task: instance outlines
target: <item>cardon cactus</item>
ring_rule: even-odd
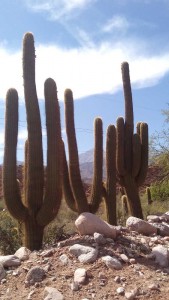
[[[24,231],[24,245],[31,250],[40,249],[42,244],[44,227],[55,218],[58,212],[61,201],[61,176],[62,172],[61,168],[62,160],[61,128],[60,123],[60,115],[56,85],[53,79],[49,78],[45,81],[44,91],[45,95],[46,120],[47,136],[47,155],[46,182],[44,187],[44,176],[43,157],[42,138],[41,121],[35,82],[35,56],[34,39],[32,33],[26,33],[23,40],[23,70],[24,90],[26,107],[28,138],[25,145],[24,185],[23,192],[19,191],[16,174],[16,155],[18,131],[18,95],[16,89],[9,89],[7,93],[6,100],[5,133],[5,144],[3,170],[3,186],[5,202],[8,209],[12,216],[23,223]]]
[[[67,165],[66,156],[64,151],[63,160],[63,164],[64,168],[63,175],[63,190],[65,199],[69,207],[80,214],[80,213],[89,211],[95,213],[99,207],[100,203],[102,199],[102,179],[103,157],[103,135],[102,122],[101,118],[96,118],[94,124],[95,139],[94,154],[94,171],[92,187],[89,202],[85,193],[81,177],[80,170],[76,137],[74,119],[74,110],[73,95],[71,90],[67,89],[65,92],[64,103],[65,101],[65,118],[67,138],[68,143],[69,161],[69,168]]]
[[[131,86],[130,81],[129,70],[129,66],[127,62],[122,63],[122,74],[123,84],[125,103],[125,120],[121,117],[117,119],[117,158],[116,163],[119,180],[120,183],[125,190],[130,208],[131,214],[139,218],[143,218],[141,204],[138,191],[138,187],[144,182],[147,172],[148,166],[148,127],[147,123],[141,122],[137,123],[137,133],[134,133],[133,108]]]
[[[116,206],[116,129],[114,125],[109,125],[107,130],[106,147],[106,183],[104,187],[104,195],[106,207],[107,221],[112,225],[117,225]]]

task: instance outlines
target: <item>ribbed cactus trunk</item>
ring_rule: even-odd
[[[138,187],[144,182],[146,176],[148,165],[148,124],[139,122],[137,125],[137,133],[134,133],[133,106],[132,100],[132,96],[129,72],[129,65],[125,61],[122,65],[122,74],[123,84],[125,103],[125,120],[121,117],[117,119],[117,160],[116,162],[119,181],[122,186],[125,190],[130,208],[131,214],[139,218],[143,218],[142,210]]]
[[[116,203],[116,129],[114,125],[109,125],[107,130],[106,147],[106,182],[105,201],[106,205],[107,221],[112,225],[117,225]]]
[[[61,201],[61,194],[62,154],[60,116],[56,86],[55,82],[50,78],[45,81],[45,96],[47,139],[47,179],[45,189],[44,186],[44,174],[43,159],[42,138],[41,121],[35,82],[35,56],[34,39],[32,33],[28,33],[24,36],[23,45],[23,72],[24,88],[27,120],[28,138],[25,144],[24,184],[22,196],[17,185],[16,168],[16,151],[18,131],[18,98],[16,90],[11,89],[7,92],[6,107],[5,130],[5,146],[3,172],[3,182],[4,196],[7,207],[12,216],[22,222],[24,227],[24,245],[31,250],[40,249],[42,245],[44,227],[57,215]]]
[[[73,95],[71,90],[67,89],[65,92],[65,118],[67,138],[68,143],[69,161],[69,167],[67,166],[66,157],[65,153],[63,160],[64,160],[63,185],[64,196],[67,203],[69,207],[75,211],[77,210],[79,214],[83,212],[89,212],[95,213],[98,209],[102,199],[102,179],[103,157],[103,136],[102,121],[100,118],[96,118],[94,124],[95,139],[94,154],[94,171],[92,187],[91,193],[90,197],[89,202],[85,193],[81,176],[80,169],[76,136],[74,118],[74,110]]]

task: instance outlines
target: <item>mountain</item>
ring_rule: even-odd
[[[81,176],[84,181],[88,183],[92,183],[91,182],[93,175],[93,158],[94,154],[93,149],[87,151],[86,152],[79,155],[79,159],[80,165]],[[106,171],[105,166],[105,152],[104,150],[103,167],[103,178],[105,178]]]

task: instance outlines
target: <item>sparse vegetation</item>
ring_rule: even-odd
[[[13,219],[10,215],[6,209],[0,211],[0,253],[5,255],[8,254],[13,254],[21,245],[22,244],[21,239],[19,228],[19,226],[16,220]]]

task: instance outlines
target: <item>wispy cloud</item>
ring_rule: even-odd
[[[47,13],[49,17],[53,20],[57,20],[64,16],[65,17],[70,19],[74,17],[74,14],[78,14],[85,9],[90,5],[97,1],[98,0],[56,0],[58,1],[52,0],[26,0],[25,2],[28,8],[33,11],[36,12],[42,12]]]
[[[128,21],[125,17],[118,15],[116,16],[115,16],[109,20],[107,22],[103,27],[103,32],[109,32],[115,30],[126,31],[130,26],[129,22]]]
[[[36,78],[38,97],[40,98],[44,98],[44,82],[48,77],[52,77],[57,83],[59,99],[63,99],[64,90],[67,88],[71,88],[73,90],[75,99],[95,94],[108,93],[115,93],[121,86],[121,63],[124,61],[128,61],[130,65],[131,77],[132,83],[138,87],[150,86],[156,84],[169,70],[169,53],[164,53],[157,56],[151,55],[147,55],[139,44],[139,49],[136,41],[131,41],[128,44],[125,40],[120,43],[114,44],[104,43],[99,46],[94,46],[91,48],[82,47],[79,49],[67,49],[54,45],[49,46],[43,45],[36,45],[36,54],[37,58],[36,63]],[[22,64],[22,54],[19,52],[13,54],[9,52],[4,48],[0,48],[0,63],[1,67],[0,72],[0,80],[1,84],[0,89],[0,98],[4,99],[8,88],[15,87],[18,91],[20,99],[23,95]]]

